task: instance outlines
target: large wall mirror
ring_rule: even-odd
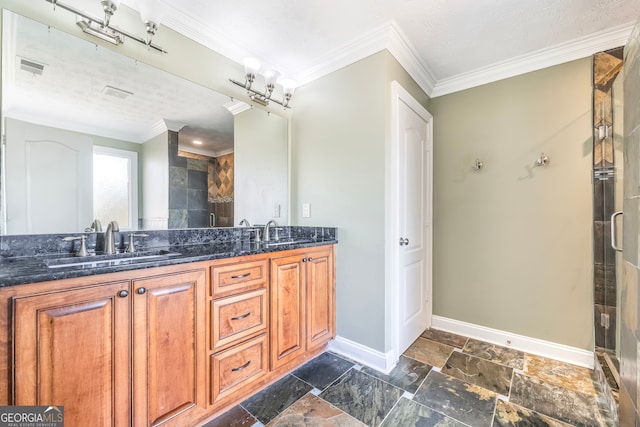
[[[98,220],[103,224],[116,219],[122,230],[234,226],[243,218],[253,223],[264,223],[273,217],[282,225],[288,224],[288,123],[285,118],[233,102],[229,97],[80,38],[4,9],[3,13],[2,72],[2,126],[5,142],[1,155],[0,235],[83,232]]]

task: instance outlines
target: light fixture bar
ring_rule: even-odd
[[[120,44],[122,41],[116,43],[117,37],[109,34],[103,31],[101,31],[107,29],[118,35],[131,39],[151,48],[161,53],[168,53],[163,48],[152,43],[148,43],[145,39],[134,35],[123,30],[114,28],[105,23],[103,20],[92,16],[80,10],[56,0],[44,0],[54,5],[54,8],[59,7],[67,11],[75,14],[87,20],[88,21],[78,21],[78,25],[87,33],[95,36],[114,44]],[[101,27],[102,30],[97,30],[90,23],[95,23]]]
[[[288,98],[285,93],[285,102],[281,102],[273,98],[267,96],[267,94],[255,90],[250,87],[247,87],[247,84],[244,82],[239,82],[233,79],[229,79],[230,82],[245,89],[249,95],[250,99],[255,102],[263,106],[267,106],[270,102],[274,102],[280,105],[286,109],[292,108],[287,104],[290,99],[290,95]]]

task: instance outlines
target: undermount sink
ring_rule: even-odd
[[[296,240],[290,240],[274,241],[264,242],[265,246],[270,247],[274,247],[284,245],[289,245],[302,244],[309,243],[313,242],[313,240],[307,239],[300,239]]]
[[[163,250],[153,250],[148,251],[141,251],[133,253],[121,253],[109,255],[101,254],[83,257],[76,257],[54,258],[44,260],[45,265],[50,269],[67,267],[86,268],[106,267],[111,266],[131,264],[170,258],[171,257],[181,255],[180,253]]]

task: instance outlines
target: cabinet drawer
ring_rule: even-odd
[[[267,361],[267,333],[227,350],[211,356],[211,373],[212,394],[211,399],[213,403],[233,393],[242,387],[267,374],[268,370]]]
[[[215,297],[233,292],[243,291],[265,287],[268,280],[268,262],[266,258],[265,260],[218,265],[211,267],[212,295]]]
[[[219,299],[212,301],[212,350],[217,350],[227,345],[232,342],[266,329],[267,325],[267,302],[268,298],[266,289],[259,289],[259,290]]]

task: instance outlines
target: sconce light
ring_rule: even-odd
[[[233,79],[229,79],[232,83],[245,89],[251,100],[263,106],[269,105],[269,101],[274,102],[282,106],[286,109],[290,108],[289,103],[292,97],[296,87],[296,82],[290,79],[281,78],[278,71],[269,69],[265,70],[261,73],[261,64],[256,58],[248,58],[244,59],[245,77],[244,84]],[[263,75],[265,82],[265,88],[263,92],[255,90],[252,86],[258,74]],[[281,101],[271,98],[277,83],[282,89],[283,96]]]
[[[146,34],[144,38],[132,34],[123,30],[116,28],[110,26],[110,21],[120,4],[121,0],[100,0],[104,14],[104,19],[94,17],[72,6],[63,3],[57,0],[44,0],[53,4],[54,8],[58,7],[76,15],[76,24],[86,33],[117,45],[124,43],[126,38],[134,40],[162,53],[167,53],[164,49],[152,43],[151,39],[155,34],[160,24],[161,19],[164,12],[164,3],[160,0],[137,0],[137,4],[140,11],[141,18],[146,28]]]

